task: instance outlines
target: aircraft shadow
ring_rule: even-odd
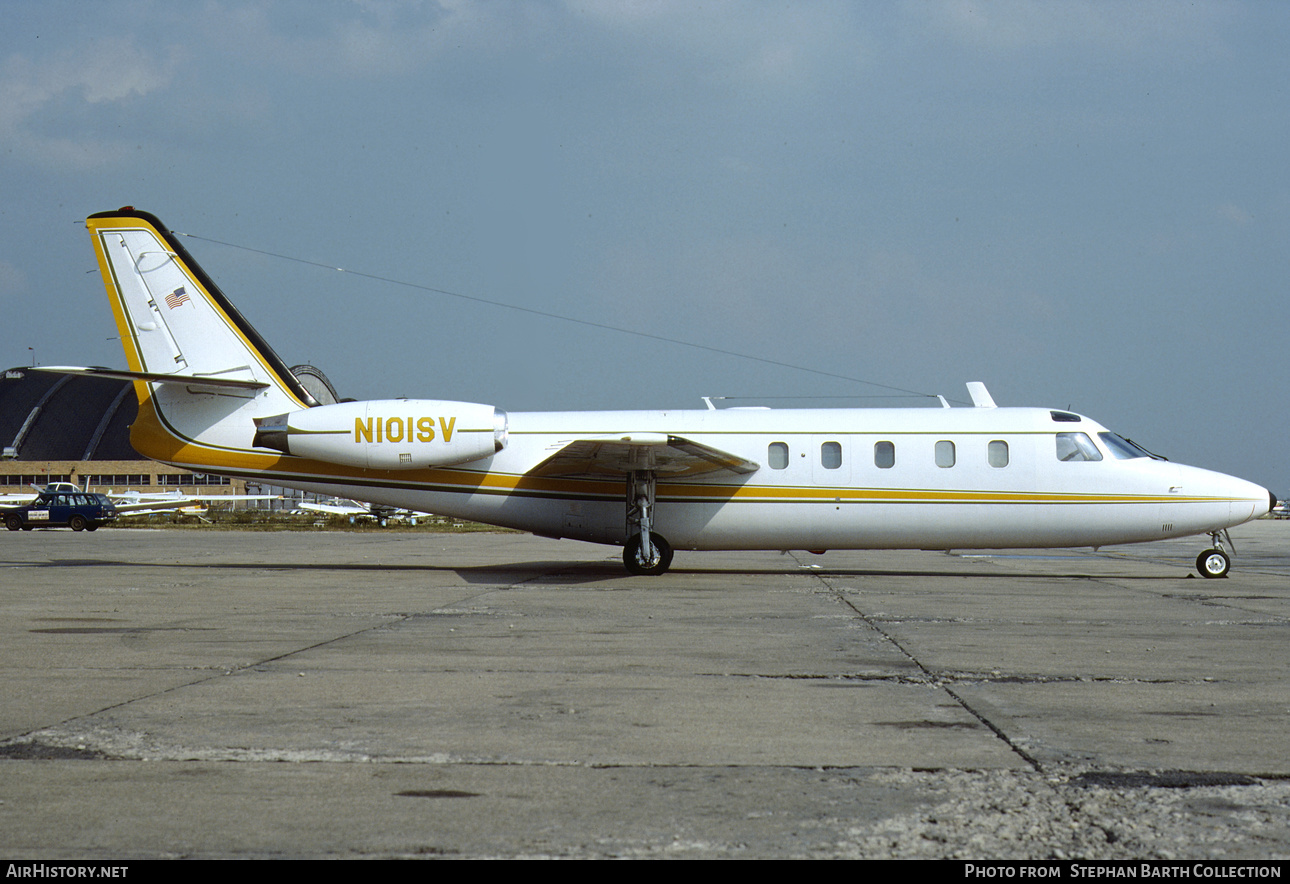
[[[471,584],[555,581],[566,584],[576,584],[637,579],[627,573],[615,559],[601,562],[546,560],[522,561],[470,566],[425,563],[409,564],[291,562],[140,562],[105,559],[56,559],[36,562],[10,562],[6,564],[36,568],[97,567],[168,570],[176,568],[217,571],[271,571],[337,573],[452,573]],[[674,566],[665,576],[644,580],[642,586],[673,586],[677,577],[694,576],[764,577],[808,576],[822,578],[965,578],[994,581],[1051,579],[1072,580],[1127,579],[1138,581],[1174,581],[1194,576],[1136,574],[1129,572],[1101,573],[1070,571],[1042,573],[1011,570],[956,570],[869,568],[807,568],[787,563],[782,567],[736,568]]]

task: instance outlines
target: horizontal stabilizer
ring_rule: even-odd
[[[743,458],[681,437],[665,434],[634,434],[625,436],[572,440],[529,472],[529,476],[546,477],[587,478],[625,475],[632,472],[652,471],[672,479],[721,472],[744,475],[757,471],[759,465]]]
[[[185,374],[171,374],[123,370],[94,367],[56,366],[41,366],[34,370],[71,375],[145,381],[190,386],[217,387],[227,387],[245,389],[259,389],[268,388],[269,384],[256,381],[212,376]]]

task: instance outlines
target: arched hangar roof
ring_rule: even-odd
[[[6,370],[0,380],[0,443],[5,457],[22,461],[123,461],[144,459],[129,444],[129,428],[137,416],[138,405],[129,380],[67,375],[22,368]],[[295,366],[291,371],[308,383],[311,393],[325,405],[336,401],[334,389],[321,371],[311,366]]]
[[[81,377],[16,368],[5,371],[0,381],[0,440],[6,457],[24,461],[131,460],[144,459],[129,445],[129,427],[137,415],[137,403],[129,381],[106,378]]]

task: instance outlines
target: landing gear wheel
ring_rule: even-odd
[[[1225,577],[1230,569],[1230,558],[1225,551],[1217,549],[1210,549],[1201,553],[1196,561],[1196,566],[1199,572],[1206,578],[1220,578]]]
[[[673,558],[673,551],[669,543],[660,535],[651,533],[650,540],[655,552],[655,557],[652,563],[645,560],[641,555],[641,535],[635,535],[628,540],[624,548],[623,559],[626,568],[631,574],[652,576],[664,574],[669,568]]]
[[[69,521],[69,527],[75,532],[79,532],[84,530],[87,524],[86,520],[83,516],[77,515],[73,515]]]
[[[8,530],[13,531],[17,531],[23,527],[23,521],[20,515],[8,515],[5,520],[5,524]]]

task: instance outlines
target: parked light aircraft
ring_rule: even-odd
[[[188,495],[178,491],[170,492],[144,493],[135,491],[116,492],[109,490],[107,494],[116,507],[119,515],[123,517],[152,515],[170,512],[183,512],[192,514],[205,513],[211,503],[227,504],[236,501],[256,500],[260,501],[278,499],[280,495]]]
[[[407,520],[414,526],[418,518],[432,514],[376,504],[363,504],[351,499],[342,500],[338,498],[332,498],[330,502],[318,502],[302,501],[297,504],[297,509],[312,512],[322,513],[333,516],[349,516],[351,523],[356,519],[373,519],[382,527],[391,521],[400,521]]]
[[[109,488],[105,493],[114,506],[119,517],[151,515],[168,512],[181,511],[193,513],[206,511],[208,502],[226,503],[237,501],[278,499],[279,495],[187,495],[180,491],[151,493],[135,491],[117,492]],[[32,485],[32,491],[25,493],[0,494],[0,505],[16,505],[32,501],[42,489]],[[88,491],[89,485],[83,490],[72,483],[58,482],[43,486],[45,492],[78,493]]]
[[[1044,408],[998,408],[982,384],[969,384],[975,407],[879,409],[723,409],[646,411],[507,413],[491,405],[451,401],[399,399],[319,405],[158,218],[130,207],[91,216],[87,223],[130,368],[60,370],[132,379],[140,404],[130,439],[137,452],[175,466],[526,530],[538,535],[620,545],[629,572],[658,575],[669,569],[674,549],[929,549],[1095,547],[1209,533],[1214,545],[1200,554],[1196,567],[1207,577],[1225,576],[1231,563],[1223,544],[1227,529],[1267,513],[1277,502],[1270,492],[1250,482],[1155,457],[1080,414]]]

